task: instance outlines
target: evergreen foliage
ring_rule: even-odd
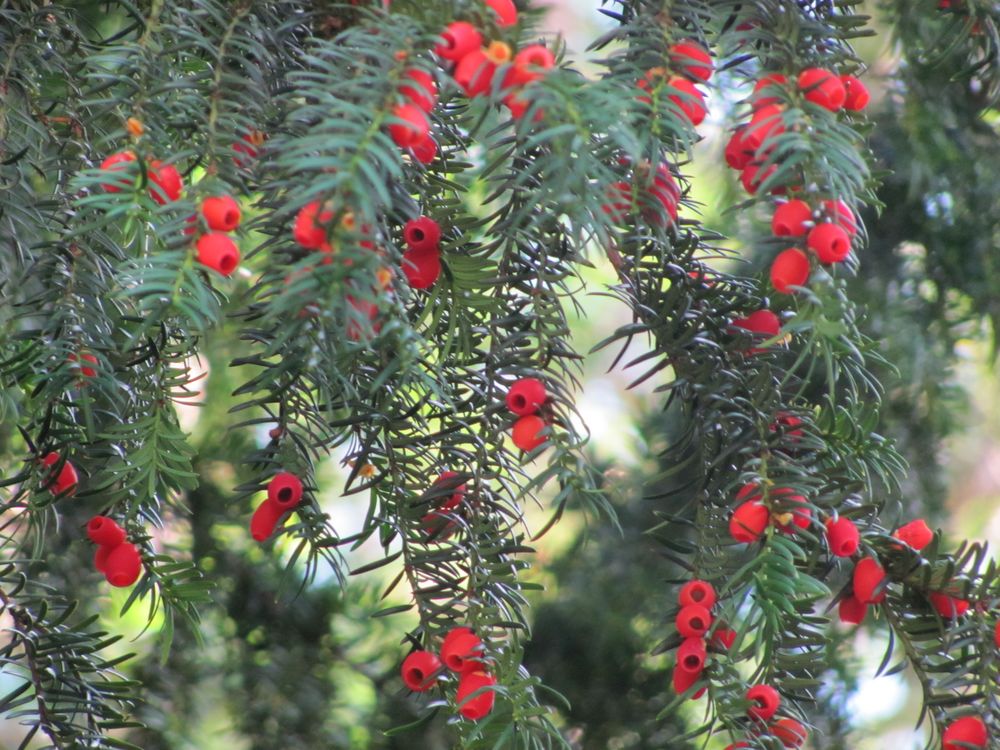
[[[851,590],[852,561],[830,554],[823,522],[844,516],[861,528],[860,556],[878,559],[888,575],[876,625],[892,635],[881,673],[910,668],[920,681],[932,744],[957,716],[982,716],[994,744],[1000,732],[996,628],[1000,572],[982,543],[941,538],[917,551],[891,535],[904,520],[942,507],[936,448],[961,397],[944,380],[958,335],[1000,324],[999,9],[984,0],[884,3],[874,21],[860,2],[614,0],[601,8],[616,26],[590,47],[600,71],[585,77],[557,39],[547,41],[559,64],[509,98],[502,82],[517,67],[503,61],[484,95],[468,98],[432,51],[448,23],[462,19],[516,51],[538,41],[537,14],[520,2],[520,22],[506,26],[482,0],[327,3],[303,0],[0,2],[0,447],[2,670],[17,686],[0,700],[0,712],[29,726],[27,739],[54,748],[178,748],[197,743],[189,727],[211,682],[222,681],[236,730],[253,747],[501,748],[699,746],[710,735],[763,750],[784,747],[772,724],[748,718],[747,687],[763,682],[781,691],[780,715],[812,727],[814,747],[850,747],[843,695],[855,679],[830,613]],[[601,292],[627,308],[632,319],[599,342],[639,384],[654,384],[663,410],[643,420],[643,475],[623,481],[587,451],[588,429],[574,405],[585,355],[571,337],[570,313],[587,316],[585,274],[607,261],[617,280]],[[723,193],[724,227],[702,225],[690,182],[701,131],[687,114],[697,98],[672,89],[672,45],[694,39],[714,52],[712,115],[730,127],[749,119],[754,81],[781,72],[779,131],[765,137],[755,194]],[[768,285],[766,267],[790,243],[767,232],[776,191],[814,203],[840,200],[863,221],[847,262],[812,266],[808,285],[789,295]],[[97,621],[96,597],[109,586],[94,572],[86,522],[95,514],[114,518],[141,552],[142,573],[120,608],[155,629],[160,652],[131,659]],[[397,669],[409,649],[435,650],[454,626],[473,628],[496,684],[496,708],[479,722],[461,718],[451,673],[419,697],[402,696]],[[681,696],[643,654],[674,654],[682,639],[674,624],[677,586],[694,577],[714,583],[718,618],[738,633],[731,648],[710,647],[709,666]],[[877,110],[835,113],[811,101],[794,81],[806,67],[862,74],[852,42],[875,33],[892,35],[904,61]],[[533,542],[569,512],[599,528],[553,567],[563,598],[531,615]],[[243,206],[238,270],[225,276],[198,260],[202,200],[232,194]],[[442,95],[429,123],[439,152],[425,165],[393,135],[408,122],[397,106],[411,70],[432,75]],[[506,390],[526,376],[545,382],[544,446],[525,453],[511,445]],[[404,225],[421,215],[441,225],[441,277],[426,290],[406,281]],[[249,539],[250,516],[277,472],[302,478],[304,499],[263,546]],[[321,460],[334,451],[351,470],[341,494],[368,500],[359,528],[336,528],[322,498]],[[729,521],[747,484],[767,507],[768,528],[758,542],[735,543]],[[382,699],[370,728],[353,727],[340,676],[362,675]],[[305,248],[292,228],[316,202],[323,247]],[[753,336],[740,321],[765,308],[778,313],[781,333]],[[967,614],[949,619],[930,603],[937,593],[974,603]],[[702,720],[688,726],[675,709],[704,687]],[[203,428],[189,435],[179,412],[204,396]],[[727,235],[748,236],[752,264],[741,267]],[[356,549],[375,543],[384,556],[352,568]],[[550,521],[530,528],[524,510],[542,500]],[[682,214],[676,222],[661,193],[676,182]],[[72,488],[54,481],[68,465],[79,473]],[[354,583],[388,570],[384,589]],[[168,185],[171,165],[184,180],[179,196]],[[809,522],[786,535],[795,513]]]

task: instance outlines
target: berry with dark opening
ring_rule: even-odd
[[[812,221],[812,210],[808,204],[802,200],[792,199],[778,206],[772,218],[772,233],[777,236],[789,236],[796,237],[805,236],[810,228],[806,224]]]
[[[850,557],[856,552],[860,543],[860,534],[855,524],[850,520],[844,517],[840,517],[835,520],[830,519],[826,523],[826,537],[828,545],[832,554],[839,557]]]
[[[409,249],[419,252],[438,248],[441,236],[440,225],[433,219],[426,216],[421,216],[408,222],[404,225],[403,238]]]
[[[762,721],[768,721],[773,717],[781,703],[780,696],[775,688],[769,685],[761,684],[752,686],[746,693],[746,698],[751,704],[746,713],[750,718]]]
[[[227,235],[217,232],[210,232],[200,237],[196,244],[196,260],[203,265],[216,271],[225,276],[230,276],[239,264],[241,256],[236,243]]]
[[[447,668],[456,673],[463,673],[482,669],[482,656],[483,646],[482,641],[467,627],[457,627],[450,630],[444,639],[440,651],[441,660]]]
[[[706,581],[695,579],[685,583],[680,590],[678,596],[678,602],[682,607],[693,604],[699,605],[709,609],[716,603],[716,593],[713,586]]]
[[[209,228],[216,231],[229,232],[237,228],[241,220],[241,211],[238,203],[231,195],[207,197],[201,204],[201,211]]]
[[[850,237],[846,230],[838,224],[830,223],[821,223],[810,230],[807,239],[807,246],[815,252],[820,262],[826,264],[844,261],[850,253],[851,243]]]
[[[436,655],[427,651],[420,650],[410,653],[404,660],[401,667],[401,676],[408,689],[417,692],[423,692],[433,687],[436,675],[442,668],[441,662]]]
[[[702,638],[711,626],[713,618],[708,609],[700,605],[693,604],[682,607],[676,617],[675,623],[679,634],[684,638]]]
[[[288,510],[298,505],[301,500],[303,492],[303,486],[301,480],[296,475],[289,472],[278,472],[269,482],[267,488],[267,499],[283,510]]]
[[[690,637],[684,639],[677,651],[676,664],[675,668],[688,672],[698,674],[703,670],[707,655],[705,639],[699,637]]]
[[[805,253],[796,248],[788,248],[780,253],[773,261],[770,270],[770,280],[776,291],[789,295],[795,291],[793,287],[804,287],[810,275],[810,265],[809,260]]]
[[[509,410],[519,416],[535,414],[548,397],[544,384],[536,378],[521,378],[512,385],[506,396],[506,404]]]

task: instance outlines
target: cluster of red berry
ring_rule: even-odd
[[[457,484],[459,475],[453,471],[445,471],[440,474],[433,484],[429,494],[432,500],[443,499],[435,502],[435,508],[423,516],[421,520],[427,529],[432,532],[437,530],[439,520],[450,526],[451,521],[447,518],[447,514],[458,510],[465,496],[466,488],[465,483]]]
[[[713,586],[705,581],[696,579],[686,583],[680,590],[678,596],[679,609],[675,622],[679,634],[683,639],[677,650],[675,665],[672,675],[672,683],[677,694],[683,693],[697,681],[705,668],[708,650],[708,644],[705,638],[712,626],[714,620],[711,610],[716,602],[716,593]],[[737,633],[728,627],[717,626],[711,634],[711,644],[714,649],[727,650],[734,644]],[[694,699],[700,698],[704,692],[703,688],[693,695]]]
[[[239,205],[230,195],[208,197],[203,201],[200,213],[209,230],[201,234],[196,243],[196,259],[203,265],[227,276],[234,271],[240,260],[240,253],[236,243],[226,234],[238,228],[241,217]],[[183,180],[176,167],[152,159],[146,166],[150,196],[160,205],[179,200],[183,190]],[[126,171],[138,158],[133,151],[126,150],[111,155],[102,162],[100,170],[113,174]],[[134,185],[134,175],[122,174],[110,182],[102,184],[102,188],[108,193],[117,193]],[[142,124],[130,117],[127,128],[137,138],[142,132]],[[185,235],[197,234],[198,215],[188,218],[189,227],[184,230]]]
[[[685,40],[672,45],[668,52],[668,56],[672,71],[662,67],[655,67],[648,70],[636,85],[645,93],[638,95],[637,100],[645,104],[652,105],[654,97],[662,86],[668,101],[674,104],[693,126],[701,124],[707,115],[707,107],[704,95],[696,84],[708,82],[713,74],[714,66],[711,54],[695,40]]]
[[[238,265],[241,257],[237,244],[226,234],[233,231],[239,226],[241,219],[241,210],[236,200],[230,194],[205,198],[201,204],[200,215],[210,231],[201,235],[196,243],[196,259],[202,264],[226,276],[231,275]],[[188,222],[196,222],[198,217],[191,217]]]
[[[750,705],[746,713],[753,723],[752,731],[757,732],[764,730],[770,735],[779,739],[785,748],[800,748],[808,738],[808,732],[804,725],[796,719],[788,717],[780,717],[772,722],[781,704],[780,695],[774,687],[764,684],[758,684],[749,688],[745,696]],[[747,742],[739,741],[728,746],[726,750],[751,747]]]
[[[94,559],[94,565],[97,570],[103,573],[110,584],[117,587],[126,587],[132,585],[138,578],[142,569],[142,561],[138,548],[126,539],[125,531],[111,518],[99,515],[94,517],[88,522],[86,532],[91,541],[98,546]]]
[[[773,504],[777,506],[773,511],[763,501],[763,496],[757,484],[747,483],[737,492],[736,499],[739,503],[729,520],[729,531],[734,540],[740,543],[750,543],[760,539],[767,528],[773,521],[780,532],[788,534],[795,533],[797,529],[809,527],[811,520],[811,511],[803,497],[794,493],[791,489],[782,487],[771,489],[769,494]]]
[[[546,428],[546,422],[538,413],[545,405],[548,399],[544,383],[534,378],[521,378],[512,385],[506,396],[506,404],[509,410],[519,417],[514,423],[511,436],[514,444],[523,451],[529,452],[547,441],[543,432]]]
[[[267,540],[274,532],[275,528],[282,516],[296,508],[301,501],[303,493],[303,486],[301,480],[296,475],[289,472],[279,472],[268,483],[266,500],[257,507],[251,519],[250,528],[252,537],[259,542]]]
[[[454,699],[461,715],[470,720],[480,720],[493,710],[495,699],[494,686],[497,682],[488,670],[484,657],[484,647],[482,642],[468,627],[455,627],[449,631],[443,640],[439,655],[425,650],[412,651],[404,660],[401,667],[402,680],[410,690],[419,692],[427,691],[435,685],[445,668],[458,675],[458,683]]]

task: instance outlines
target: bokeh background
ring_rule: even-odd
[[[138,713],[150,729],[126,735],[146,750],[262,750],[279,747],[368,749],[449,747],[445,716],[439,714],[399,734],[389,732],[422,716],[419,700],[408,695],[397,675],[410,615],[373,619],[383,589],[397,572],[391,567],[342,582],[327,570],[305,587],[284,569],[292,549],[256,546],[246,531],[250,510],[229,500],[239,469],[233,462],[253,442],[266,443],[266,426],[257,434],[229,432],[228,398],[238,378],[226,366],[235,353],[231,331],[221,330],[206,345],[197,366],[206,373],[199,406],[184,407],[182,423],[198,447],[202,487],[189,497],[193,521],[167,518],[156,544],[192,554],[210,576],[215,566],[237,572],[219,583],[213,606],[205,610],[199,636],[180,626],[171,651],[164,657],[162,617],[148,627],[142,606],[120,613],[128,593],[103,589],[83,605],[100,613],[104,628],[123,637],[111,651],[137,654],[122,669],[149,684],[150,700]],[[653,523],[658,458],[670,429],[652,380],[630,390],[631,373],[610,367],[616,351],[601,351],[586,357],[578,410],[592,432],[591,457],[603,473],[622,528],[572,510],[538,542],[531,579],[545,588],[533,595],[534,639],[527,655],[528,668],[571,702],[569,710],[556,702],[559,722],[579,748],[684,748],[673,738],[698,717],[699,705],[685,706],[677,720],[655,719],[669,698],[668,657],[651,653],[665,630],[663,615],[670,602],[673,571],[642,533]],[[913,464],[903,497],[893,499],[901,520],[921,513],[954,539],[973,538],[996,544],[1000,535],[1000,387],[990,324],[960,294],[941,299],[939,285],[926,275],[926,255],[946,241],[949,251],[962,252],[962,231],[929,241],[918,221],[868,214],[871,247],[853,291],[871,306],[866,328],[899,371],[881,373],[889,385],[883,427]],[[922,748],[926,734],[916,725],[920,703],[919,686],[908,673],[872,679],[887,642],[877,622],[842,634],[837,662],[852,668],[831,676],[829,737],[816,733],[813,748]],[[686,211],[728,236],[740,259],[727,261],[726,271],[751,274],[761,266],[753,242],[767,230],[753,217],[726,211],[739,200],[721,155],[734,100],[714,100],[689,172],[693,188]],[[906,168],[908,143],[891,105],[893,76],[902,59],[886,33],[857,44],[875,97],[873,146],[881,165],[898,170],[882,192],[888,205],[914,205],[929,216],[933,197],[945,222],[949,196],[914,193]],[[578,69],[589,71],[587,44],[611,26],[591,0],[550,1],[540,26],[547,37],[561,36]],[[575,318],[574,333],[578,350],[586,352],[628,319],[626,310],[599,292],[615,280],[598,252],[588,273],[587,318]],[[320,469],[324,507],[344,536],[359,527],[368,507],[366,497],[340,495],[348,469],[336,453]],[[367,544],[346,554],[345,569],[354,569],[383,555],[378,545]],[[0,724],[0,747],[18,747],[25,730],[14,718]],[[66,564],[87,564],[88,544],[67,533]],[[527,531],[541,529],[552,512],[544,498],[524,516]],[[18,686],[15,678],[0,677],[0,695]],[[834,734],[845,719],[852,728],[848,740]],[[396,591],[387,602],[405,601],[405,592]]]

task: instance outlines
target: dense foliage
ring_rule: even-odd
[[[600,67],[585,77],[557,39],[541,40],[528,4],[473,0],[332,3],[298,0],[0,3],[0,501],[2,505],[3,712],[29,726],[25,748],[202,747],[190,728],[207,710],[205,695],[224,695],[236,734],[253,747],[693,747],[707,736],[753,749],[797,746],[800,727],[814,747],[850,747],[842,696],[856,677],[843,654],[845,605],[892,635],[880,672],[911,669],[920,682],[932,747],[971,725],[1000,738],[999,570],[981,543],[893,535],[907,521],[942,510],[937,448],[962,397],[947,380],[956,338],[1000,322],[999,10],[988,1],[883,3],[872,20],[860,2],[615,1],[601,8],[615,26],[589,50]],[[585,359],[569,322],[588,313],[586,278],[597,264],[616,276],[603,292],[631,316],[597,345],[639,384],[656,384],[657,410],[641,419],[641,477],[598,463],[575,403]],[[444,667],[418,695],[404,693],[398,669],[409,652],[438,652],[454,627],[469,627],[483,643],[471,660],[495,685],[462,703],[464,677]],[[559,594],[531,613],[533,542],[569,514],[592,526],[549,571]],[[741,163],[741,179],[713,195],[722,226],[703,226],[692,186],[707,154],[701,136],[722,129],[716,160]],[[132,658],[97,617],[110,587],[124,588],[119,611],[151,627],[159,646]],[[718,595],[708,632],[691,634],[677,596],[691,579],[709,581]],[[870,81],[851,43],[874,34],[893,41],[901,59],[890,77]],[[449,56],[442,30],[460,20],[478,32],[476,68]],[[354,528],[335,525],[330,492],[366,508]],[[346,696],[363,681],[379,700],[362,727]],[[543,402],[520,411],[510,390],[530,377],[544,385]],[[846,95],[840,77],[858,75],[876,92],[870,107]],[[674,658],[699,645],[708,655],[686,683]],[[787,233],[772,219],[799,201],[808,213]],[[777,714],[746,697],[755,685],[777,689]],[[426,250],[413,227],[428,216],[442,233]],[[860,530],[857,547],[840,552],[834,525]],[[333,488],[321,460],[340,457],[346,482]],[[712,50],[710,81],[688,56],[692,48]],[[289,475],[302,483],[287,507],[276,486]],[[540,500],[549,520],[532,528],[525,510]],[[217,196],[233,196],[241,215],[205,204]],[[704,709],[693,722],[676,711],[688,699]],[[827,76],[840,86],[840,104],[825,100]],[[202,405],[196,428],[183,426],[192,403]],[[375,547],[383,554],[361,564],[355,551]],[[496,698],[475,720],[469,707]]]

